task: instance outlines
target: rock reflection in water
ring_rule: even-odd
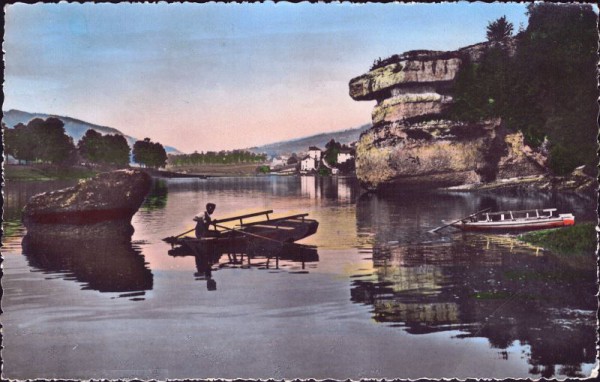
[[[319,257],[316,247],[307,245],[287,243],[283,245],[277,244],[254,243],[253,245],[249,245],[242,248],[232,248],[229,250],[217,249],[201,251],[194,250],[182,246],[172,249],[168,252],[170,256],[195,256],[196,271],[194,274],[197,280],[206,280],[208,290],[216,290],[216,281],[212,275],[213,271],[225,268],[239,268],[280,269],[280,262],[300,264],[302,271],[290,271],[290,273],[309,273],[305,271],[306,263],[319,262]]]
[[[517,341],[525,347],[531,374],[549,378],[557,373],[573,377],[581,376],[582,364],[595,362],[596,311],[597,307],[595,262],[593,257],[584,255],[559,256],[541,252],[521,244],[506,236],[455,234],[445,238],[429,237],[430,242],[423,242],[427,236],[415,234],[422,242],[417,244],[400,236],[399,244],[390,245],[391,237],[396,239],[392,214],[402,213],[417,216],[416,221],[427,221],[431,213],[427,208],[397,203],[389,199],[368,201],[369,207],[377,207],[378,214],[362,214],[360,202],[357,214],[359,227],[363,232],[370,229],[373,234],[373,276],[353,278],[351,289],[351,300],[356,303],[372,305],[373,320],[403,328],[407,333],[416,334],[460,330],[458,337],[486,337],[491,347],[500,350],[503,357],[510,357],[507,349]],[[457,210],[462,209],[459,199],[456,204]]]
[[[119,297],[133,297],[137,299],[144,295],[144,291],[153,289],[153,274],[147,266],[145,259],[140,250],[132,245],[131,241],[115,241],[87,239],[53,240],[45,240],[39,236],[32,236],[26,235],[22,243],[23,253],[26,257],[29,265],[44,272],[61,274],[64,279],[73,279],[84,284],[83,289],[89,289],[104,292],[119,292],[124,293]]]

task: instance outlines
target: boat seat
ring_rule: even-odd
[[[254,225],[251,227],[268,228],[275,228],[283,230],[293,230],[296,228],[287,226],[281,226],[283,225],[278,226],[275,224],[256,224],[258,225]]]

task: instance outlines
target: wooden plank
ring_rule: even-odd
[[[209,224],[220,224],[220,223],[232,221],[237,220],[264,215],[269,215],[267,214],[273,213],[273,210],[268,210],[264,211],[248,214],[231,217],[220,219],[214,220]]]
[[[278,218],[263,221],[248,223],[243,224],[240,226],[244,227],[256,225],[267,224],[271,225],[273,222],[277,222],[287,220],[301,218],[303,218],[309,215],[308,213],[302,213],[304,214],[299,214]]]

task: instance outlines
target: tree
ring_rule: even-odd
[[[324,155],[324,159],[326,160],[328,164],[332,165],[336,165],[337,164],[337,160],[338,152],[339,154],[341,148],[341,144],[333,139],[331,139],[325,146],[326,149]]]
[[[133,158],[135,162],[145,166],[156,168],[163,167],[166,165],[167,155],[163,146],[159,143],[151,142],[150,138],[146,138],[142,141],[136,141],[133,148]]]
[[[595,171],[597,159],[596,146],[598,103],[597,74],[597,17],[591,5],[536,3],[528,6],[529,24],[516,38],[516,51],[512,57],[502,44],[491,44],[477,62],[465,62],[458,73],[454,87],[454,103],[449,112],[449,118],[464,120],[475,120],[492,117],[501,117],[504,126],[513,131],[522,131],[527,145],[538,147],[547,140],[550,157],[549,167],[555,174],[564,175],[579,165],[586,164],[586,168]],[[502,18],[488,25],[488,37],[492,41],[499,41],[512,33],[512,25]]]
[[[491,42],[502,42],[506,40],[511,37],[513,30],[513,24],[507,21],[506,16],[503,16],[498,19],[494,21],[489,23],[487,27],[487,39]]]
[[[102,135],[94,130],[89,129],[78,143],[78,149],[81,156],[90,162],[98,164],[106,164],[115,166],[124,167],[129,164],[129,159],[130,149],[125,138],[121,135],[117,134]]]
[[[512,127],[525,131],[531,131],[533,126],[536,133],[537,143],[543,141],[543,137],[547,137],[550,144],[550,167],[557,174],[565,174],[573,170],[576,165],[586,164],[589,169],[595,169],[597,160],[596,153],[597,117],[598,111],[597,66],[597,15],[590,5],[568,4],[535,3],[528,6],[529,25],[518,43],[514,66],[517,87],[507,118]]]
[[[128,166],[130,158],[130,149],[128,144],[126,140],[122,135],[116,134],[110,134],[102,137],[104,142],[104,155],[103,159],[105,163],[121,167],[125,167]]]
[[[102,135],[95,130],[89,128],[84,135],[78,143],[78,149],[81,157],[93,163],[101,163],[102,153],[101,155],[102,147],[102,143],[101,141]]]
[[[39,161],[51,163],[68,163],[74,161],[76,153],[72,138],[65,134],[64,124],[59,118],[51,117],[45,120],[38,118],[29,121],[27,125],[20,123],[15,126],[14,129],[7,129],[7,151],[17,159],[27,161]]]

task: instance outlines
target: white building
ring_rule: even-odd
[[[312,157],[308,155],[302,159],[300,163],[300,168],[301,172],[308,172],[316,170],[318,161],[316,160]]]
[[[338,153],[337,158],[337,163],[340,164],[352,159],[353,159],[353,155],[352,154],[349,150],[342,150]]]
[[[318,162],[319,161],[320,161],[322,155],[322,151],[318,147],[312,146],[310,146],[308,152],[308,156],[312,158]]]
[[[279,157],[274,157],[271,161],[270,165],[270,169],[274,169],[283,167],[287,165],[287,160],[290,158],[283,156]]]

